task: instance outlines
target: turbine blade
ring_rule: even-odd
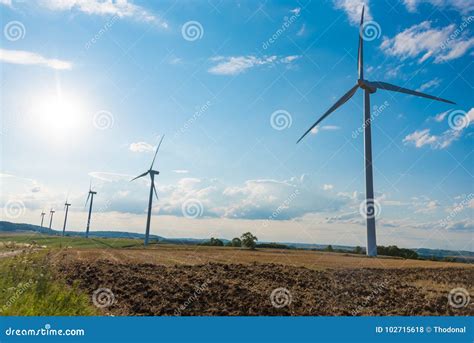
[[[86,207],[89,200],[91,194],[89,190],[89,192],[85,203],[85,207]]]
[[[389,83],[383,82],[379,82],[375,81],[377,82],[369,82],[369,84],[377,88],[392,91],[403,93],[407,94],[426,98],[443,102],[452,104],[456,104],[455,103],[449,100],[437,97],[416,91],[393,85]]]
[[[164,137],[164,134],[161,138],[161,139],[157,147],[154,157],[152,161],[152,163],[150,167],[150,171],[152,169],[156,158],[158,152]]]
[[[363,67],[363,40],[362,38],[363,30],[364,14],[365,6],[363,6],[362,11],[360,24],[359,33],[358,57],[358,73],[359,79],[363,79],[364,78]]]
[[[154,192],[155,195],[157,200],[159,200],[159,199],[155,185],[153,181],[152,180],[152,185]]]
[[[328,110],[303,134],[298,140],[297,143],[299,143],[311,130],[330,114],[350,99],[354,94],[358,88],[360,86],[356,85],[352,88],[345,94]]]
[[[136,177],[129,181],[131,182],[137,179],[147,175],[149,172],[149,171],[146,172]]]

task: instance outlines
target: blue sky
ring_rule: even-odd
[[[367,21],[372,21],[365,42],[365,74],[369,80],[389,82],[456,101],[456,106],[381,90],[372,96],[373,117],[374,182],[379,209],[377,216],[378,244],[473,250],[473,227],[472,137],[474,70],[473,1],[444,0],[430,1],[404,0],[390,5],[373,1],[207,1],[127,1],[71,0],[0,1],[2,36],[0,53],[2,140],[1,185],[2,219],[20,222],[38,223],[41,209],[57,208],[54,227],[62,228],[62,205],[67,195],[72,204],[69,229],[83,231],[86,220],[84,203],[90,179],[98,192],[91,230],[144,231],[148,189],[146,179],[132,183],[128,181],[148,168],[160,135],[166,134],[155,166],[161,173],[156,181],[160,198],[154,205],[152,233],[170,237],[233,237],[251,229],[261,240],[356,245],[365,246],[365,221],[358,208],[364,197],[362,91],[320,124],[319,128],[296,146],[295,142],[314,121],[357,81],[357,40],[361,3],[366,3]],[[197,208],[197,215],[188,213],[187,208]]]

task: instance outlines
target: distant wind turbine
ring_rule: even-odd
[[[71,206],[70,202],[69,204],[67,198],[66,201],[64,205],[65,205],[64,210],[65,208],[65,215],[63,229],[62,236],[66,235],[65,234],[66,226],[68,214],[69,205],[70,206]]]
[[[158,197],[154,181],[154,177],[159,174],[159,171],[153,170],[153,166],[158,152],[164,137],[163,135],[156,149],[155,154],[153,159],[149,170],[131,180],[132,181],[145,176],[148,174],[150,175],[151,183],[150,188],[148,208],[147,221],[146,226],[146,230],[144,244],[146,246],[148,245],[150,229],[153,194],[154,193],[158,201]]]
[[[41,217],[41,229],[43,227],[43,223],[45,214],[47,214],[43,211],[42,210]]]
[[[297,142],[298,143],[314,128],[324,119],[350,99],[356,92],[360,88],[364,90],[364,135],[365,157],[366,193],[367,241],[367,256],[377,256],[376,235],[374,210],[374,197],[373,182],[372,159],[371,134],[370,94],[374,93],[379,89],[393,91],[426,98],[452,104],[456,104],[454,102],[430,95],[404,88],[384,82],[376,81],[369,81],[364,79],[363,58],[363,43],[362,34],[364,18],[364,8],[363,6],[360,24],[358,52],[358,77],[357,84],[353,87],[345,94],[331,107],[302,135]]]
[[[90,182],[90,185],[87,199],[86,200],[85,206],[87,206],[87,204],[90,198],[90,203],[88,217],[87,221],[86,234],[86,238],[88,238],[89,234],[90,225],[91,217],[93,202],[94,195],[98,194],[97,193],[96,191],[92,191],[92,182]]]
[[[55,210],[51,209],[50,212],[50,218],[49,229],[53,228],[52,227],[53,216],[55,212]]]

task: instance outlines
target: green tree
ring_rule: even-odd
[[[356,246],[354,252],[357,254],[362,254],[363,252],[363,251],[362,247],[358,246]]]
[[[240,247],[242,246],[242,242],[240,238],[236,237],[234,238],[233,238],[231,242],[230,241],[232,247]]]
[[[249,232],[245,232],[241,237],[241,245],[244,247],[252,249],[255,249],[258,238]]]
[[[332,246],[333,245],[328,245],[325,250],[329,252],[333,252],[334,250]]]

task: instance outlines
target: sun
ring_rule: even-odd
[[[32,108],[31,112],[34,125],[36,129],[40,129],[40,134],[44,135],[48,138],[53,140],[57,139],[70,138],[79,132],[82,126],[85,113],[82,104],[75,96],[62,94],[60,95],[55,94],[53,95],[44,95],[37,98],[32,101]]]

